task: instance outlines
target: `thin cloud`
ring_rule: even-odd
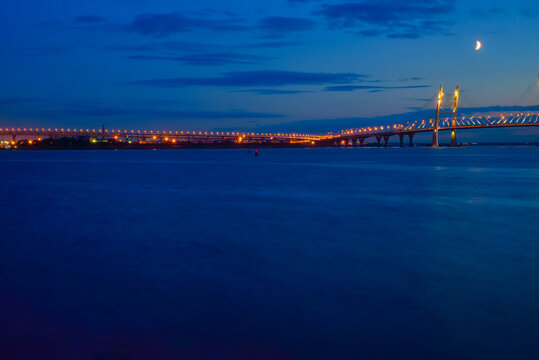
[[[156,79],[131,82],[130,84],[173,88],[193,86],[220,86],[229,87],[275,86],[298,85],[316,85],[339,84],[352,83],[360,80],[367,75],[352,73],[314,73],[287,71],[269,71],[228,72],[218,77],[204,77]]]
[[[488,18],[503,14],[504,10],[501,8],[488,8],[486,9],[472,9],[470,12],[473,16],[483,18]]]
[[[157,51],[168,52],[209,52],[224,49],[224,46],[210,43],[202,43],[182,41],[161,41],[159,42],[137,44],[124,44],[104,47],[105,50],[134,52],[151,52],[153,53]]]
[[[248,48],[279,48],[295,46],[302,44],[300,42],[288,41],[270,41],[266,42],[262,42],[245,45],[241,47]]]
[[[226,53],[231,50],[250,49],[268,49],[290,47],[302,44],[294,41],[270,41],[247,44],[233,45],[226,45],[207,43],[202,43],[183,41],[161,41],[155,42],[135,44],[121,44],[103,47],[103,49],[112,51],[125,52],[149,53],[148,56],[156,56],[156,53],[160,53],[166,56],[172,53],[198,53],[202,54],[217,53]]]
[[[236,92],[247,92],[254,93],[260,95],[286,95],[304,93],[309,93],[312,91],[292,90],[270,89],[251,89],[247,90],[239,90]]]
[[[248,28],[242,24],[242,20],[234,18],[216,19],[212,19],[191,17],[180,13],[166,13],[164,14],[146,14],[137,16],[135,19],[127,28],[133,31],[144,35],[156,37],[166,37],[174,34],[187,32],[199,29],[215,31],[236,31],[247,30]]]
[[[406,89],[419,88],[423,88],[432,87],[429,85],[420,85],[398,86],[381,86],[359,85],[342,85],[338,86],[329,86],[324,89],[324,91],[337,92],[346,92],[360,90],[376,90],[370,92],[375,92],[396,89]]]
[[[257,27],[257,28],[266,32],[268,37],[278,37],[294,32],[302,32],[312,30],[316,25],[315,21],[309,19],[289,17],[272,16],[261,19]]]
[[[93,24],[106,22],[106,19],[102,17],[98,16],[90,15],[84,15],[82,16],[78,16],[75,18],[75,22],[80,23]]]
[[[146,60],[160,60],[180,62],[188,65],[207,66],[220,66],[232,64],[257,64],[267,59],[267,57],[245,54],[223,53],[218,54],[194,54],[182,56],[163,56],[141,55],[130,56],[129,59]]]
[[[408,78],[400,78],[396,80],[400,82],[413,81],[419,81],[423,79],[420,77],[410,77]]]
[[[174,12],[175,13],[151,14],[145,14],[137,16],[132,23],[125,27],[126,29],[144,35],[155,37],[167,37],[175,34],[189,32],[197,30],[205,30],[219,32],[258,31],[266,37],[281,37],[289,33],[309,31],[315,27],[316,23],[310,19],[293,17],[271,16],[262,18],[256,24],[252,25],[246,24],[243,18],[227,16],[229,17],[213,18],[209,16],[219,13],[200,14],[197,16],[193,16],[182,13]]]
[[[322,1],[320,0],[288,0],[288,2],[292,4],[299,3],[306,3],[312,1]]]
[[[435,0],[431,1],[421,0],[411,0],[404,2],[397,2],[389,0],[372,1],[368,0],[357,1],[335,4],[325,4],[315,14],[324,16],[332,27],[357,29],[359,34],[366,36],[378,36],[383,35],[390,38],[418,38],[426,35],[437,34],[448,34],[448,28],[452,23],[441,19],[454,11],[454,2],[449,0]]]

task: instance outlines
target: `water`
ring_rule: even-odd
[[[417,359],[538,358],[539,349],[539,147],[480,147],[451,149],[262,149],[258,158],[246,150],[0,152],[0,359],[11,359]]]

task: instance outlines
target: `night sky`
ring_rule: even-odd
[[[422,108],[442,81],[451,90],[460,82],[464,106],[510,105],[536,79],[539,66],[539,3],[535,0],[476,1],[414,0],[401,1],[335,0],[209,0],[187,1],[157,0],[97,0],[87,1],[57,0],[7,0],[0,2],[0,36],[2,46],[0,60],[0,126],[65,126],[97,128],[104,124],[111,128],[222,129],[236,128],[309,130],[307,126],[317,120],[314,130],[338,128],[343,119],[372,117],[413,111]],[[476,39],[484,42],[481,51],[474,50]]]

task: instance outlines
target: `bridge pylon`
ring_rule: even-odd
[[[438,94],[436,109],[436,115],[433,126],[433,130],[432,147],[438,147],[439,145],[439,120],[440,110],[442,102],[444,96],[443,89],[443,84],[441,84],[440,87]]]
[[[439,145],[440,114],[452,114],[451,127],[452,127],[451,134],[451,146],[457,146],[456,137],[456,133],[455,129],[456,125],[457,112],[459,99],[459,84],[457,84],[456,91],[452,94],[445,94],[443,91],[443,84],[441,84],[439,89],[437,102],[436,109],[436,115],[433,126],[433,132],[432,147],[438,147]]]
[[[455,147],[457,146],[456,135],[456,131],[455,127],[456,127],[457,112],[459,100],[459,85],[458,83],[455,91],[453,95],[454,99],[453,114],[451,125],[452,127],[451,131],[451,135],[450,146]]]

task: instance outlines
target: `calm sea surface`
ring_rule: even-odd
[[[257,158],[248,150],[114,151],[1,151],[0,161],[0,359],[406,359],[539,359],[539,147],[465,147],[456,149],[405,148],[369,149],[263,149]]]

